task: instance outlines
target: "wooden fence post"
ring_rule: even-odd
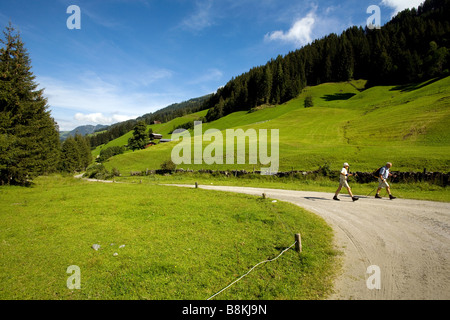
[[[299,253],[303,252],[302,251],[301,234],[295,234],[295,242],[296,240],[295,250]]]

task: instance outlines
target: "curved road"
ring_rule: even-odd
[[[356,202],[352,202],[349,196],[341,195],[341,202],[332,201],[333,194],[324,193],[226,186],[199,186],[199,188],[241,193],[260,196],[264,193],[270,198],[293,203],[321,216],[331,225],[335,232],[335,242],[338,249],[344,253],[343,272],[337,279],[335,285],[335,292],[329,299],[336,300],[360,299],[369,300],[397,299],[431,300],[450,299],[450,203],[398,199],[391,201],[385,198],[381,200],[370,197],[362,198]],[[369,289],[367,285],[368,280],[372,281],[376,275],[380,276],[380,288]],[[368,270],[369,266],[379,266],[378,271]],[[194,187],[185,185],[176,185],[180,187]]]

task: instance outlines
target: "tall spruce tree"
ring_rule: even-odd
[[[271,94],[273,77],[270,65],[269,64],[264,68],[264,73],[260,87],[262,99],[262,103],[264,104],[268,104],[269,103]]]
[[[83,136],[79,134],[76,134],[75,138],[76,144],[77,142],[77,147],[79,154],[80,159],[79,168],[82,171],[86,170],[89,165],[91,164],[92,160],[91,148],[90,147],[89,138]]]
[[[0,184],[26,184],[30,180],[39,175],[52,172],[57,169],[59,157],[59,136],[57,124],[51,116],[48,110],[47,101],[43,94],[43,89],[38,90],[38,85],[31,70],[31,61],[19,34],[17,34],[10,23],[3,33],[5,38],[0,39],[1,46],[0,51]]]
[[[65,172],[72,173],[79,171],[81,171],[81,163],[82,161],[77,142],[73,136],[69,136],[62,144],[61,160],[60,165],[60,170]]]
[[[92,161],[92,157],[89,142],[89,138],[76,133],[75,137],[70,136],[62,143],[60,165],[59,169],[62,171],[71,173],[85,171]]]
[[[148,145],[149,141],[149,137],[147,133],[146,132],[147,127],[144,121],[139,121],[134,128],[133,136],[129,139],[128,143],[128,147],[134,151],[144,149],[146,145]]]

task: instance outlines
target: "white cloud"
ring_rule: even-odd
[[[286,32],[280,31],[275,31],[265,35],[265,40],[272,41],[281,41],[293,43],[302,46],[307,44],[312,41],[312,31],[314,26],[316,22],[316,15],[312,10],[307,16],[300,19],[295,22],[291,28],[291,29]]]
[[[90,114],[76,113],[74,117],[74,119],[83,123],[105,124],[106,125],[124,121],[132,119],[136,119],[138,117],[137,115],[131,116],[124,115],[114,114],[111,116],[106,116],[101,113],[94,113]]]
[[[327,15],[337,10],[338,7],[336,6],[330,6],[326,8],[325,12]]]
[[[380,4],[391,8],[394,9],[394,14],[398,14],[397,13],[406,9],[415,7],[416,8],[425,1],[423,0],[382,0]]]
[[[182,26],[195,31],[199,31],[212,25],[213,23],[211,10],[213,2],[212,0],[206,0],[201,2],[197,1],[197,8],[196,12],[182,21]]]
[[[182,92],[176,91],[160,90],[156,88],[152,91],[146,85],[163,78],[170,78],[171,72],[160,71],[162,72],[153,74],[153,80],[144,76],[141,82],[138,77],[133,77],[129,75],[109,76],[99,76],[92,72],[86,72],[74,78],[62,79],[50,77],[38,77],[38,81],[43,89],[52,113],[62,130],[71,130],[77,126],[88,124],[111,124],[131,119],[159,109],[185,98]],[[143,83],[144,79],[149,83]],[[125,79],[134,79],[129,81]]]

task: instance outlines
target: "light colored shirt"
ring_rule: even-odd
[[[382,167],[380,171],[380,175],[384,178],[382,179],[388,179],[389,175],[389,167],[388,169],[385,165],[385,167]]]
[[[347,180],[347,175],[348,173],[346,168],[344,166],[341,171],[340,180]]]

